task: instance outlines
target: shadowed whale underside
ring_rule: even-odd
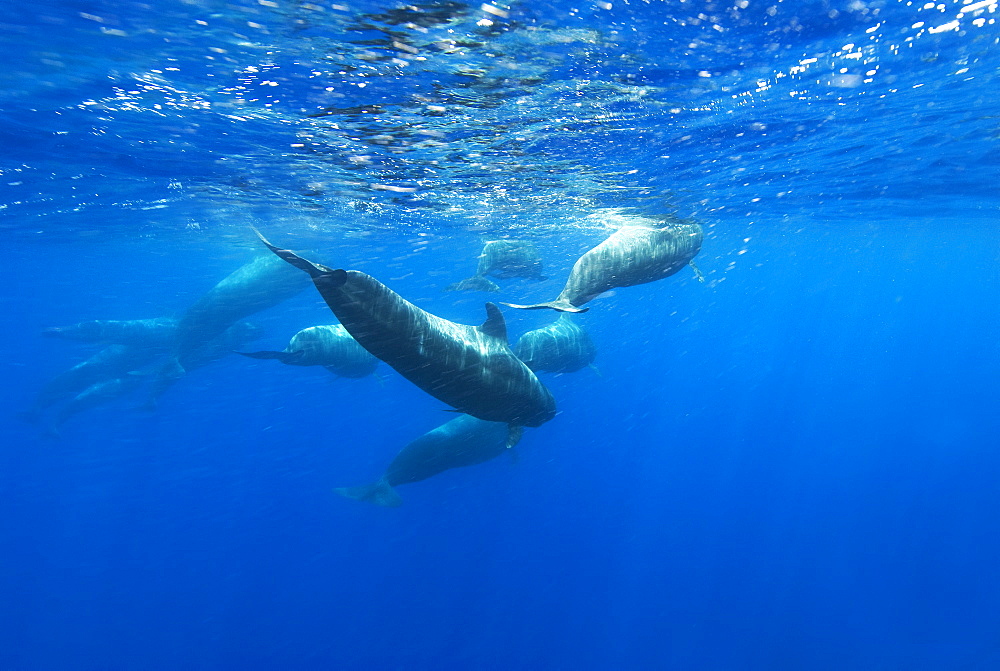
[[[355,270],[331,269],[308,261],[287,250],[276,247],[261,236],[262,242],[279,257],[309,274],[321,295],[342,324],[361,346],[429,394],[460,411],[486,421],[504,422],[518,426],[538,426],[555,417],[555,403],[551,394],[531,371],[511,351],[507,342],[505,321],[497,305],[486,303],[488,319],[479,327],[458,324],[431,314],[415,306],[367,274]]]
[[[656,225],[626,225],[577,260],[560,295],[552,301],[528,305],[503,303],[512,307],[522,309],[552,309],[565,312],[585,312],[588,308],[579,307],[611,289],[649,283],[672,275],[691,262],[700,250],[703,237],[701,225],[692,223],[668,223]]]

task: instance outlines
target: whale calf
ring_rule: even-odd
[[[429,394],[460,411],[483,420],[504,422],[517,426],[538,426],[555,417],[555,402],[550,392],[508,347],[505,321],[498,307],[490,302],[486,304],[487,320],[479,327],[463,325],[433,315],[417,307],[370,276],[359,271],[329,268],[308,261],[287,250],[276,247],[261,236],[261,240],[274,254],[309,274],[322,297],[347,331],[368,351]]]
[[[596,348],[587,331],[572,321],[570,314],[562,313],[557,320],[548,326],[530,331],[521,336],[512,350],[530,369],[536,372],[543,371],[555,373],[570,373],[591,365],[596,357]]]
[[[356,487],[336,488],[338,493],[353,499],[371,502],[382,506],[395,507],[403,502],[393,488],[397,485],[421,481],[450,469],[482,463],[497,457],[516,444],[520,436],[519,432],[513,432],[508,424],[484,421],[468,415],[461,415],[416,439],[403,448],[392,461],[380,479],[373,483]]]
[[[579,307],[608,290],[652,282],[672,275],[691,262],[700,250],[703,238],[702,226],[695,223],[669,223],[630,224],[622,227],[597,246],[588,251],[577,260],[562,291],[555,300],[529,305],[505,303],[511,307],[522,309],[540,309],[547,308],[565,312],[585,312],[588,308]]]
[[[446,287],[445,291],[499,291],[499,286],[488,279],[487,275],[505,279],[517,277],[539,280],[547,279],[542,274],[542,261],[536,246],[531,241],[511,240],[499,240],[486,242],[480,255],[476,275]]]
[[[378,360],[360,345],[341,324],[308,327],[300,331],[293,336],[284,351],[239,352],[244,356],[260,359],[276,359],[285,364],[303,366],[322,366],[338,376],[352,378],[361,378],[373,374],[377,368]]]

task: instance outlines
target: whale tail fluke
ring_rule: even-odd
[[[502,304],[512,308],[529,310],[546,309],[551,309],[561,312],[582,313],[588,311],[590,308],[582,308],[574,306],[572,303],[563,299],[557,299],[553,301],[527,305],[508,303],[504,302]]]
[[[360,501],[364,501],[385,507],[397,507],[402,504],[402,500],[386,479],[383,478],[371,484],[353,487],[347,487],[335,488],[336,492],[346,497]]]
[[[308,273],[313,278],[321,277],[331,272],[330,268],[309,261],[299,256],[290,250],[279,248],[271,243],[255,228],[251,227],[254,232],[268,249],[280,258],[295,267]]]
[[[497,292],[501,288],[495,283],[480,274],[475,276],[465,279],[457,283],[452,284],[446,287],[444,291],[474,291]]]

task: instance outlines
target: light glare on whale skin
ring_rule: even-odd
[[[700,250],[703,238],[702,228],[698,223],[650,222],[640,224],[630,224],[622,227],[598,245],[585,253],[575,263],[560,295],[552,301],[533,304],[503,304],[520,309],[552,309],[564,312],[584,312],[589,309],[580,307],[609,290],[653,282],[672,275],[691,262]]]

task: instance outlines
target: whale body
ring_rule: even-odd
[[[308,327],[300,331],[293,336],[284,351],[239,352],[245,356],[260,359],[276,359],[287,365],[307,366],[323,366],[339,377],[360,378],[373,374],[377,368],[378,360],[360,345],[341,324]]]
[[[517,426],[538,426],[555,417],[555,402],[550,392],[508,347],[504,317],[496,305],[487,302],[487,320],[479,327],[459,324],[433,315],[417,307],[367,274],[355,270],[331,269],[308,261],[287,250],[276,247],[261,236],[262,241],[274,254],[309,274],[322,297],[341,323],[361,346],[429,394],[460,411],[483,420],[504,422]]]
[[[622,227],[597,246],[588,251],[577,260],[561,293],[552,301],[528,305],[505,303],[511,307],[522,309],[552,309],[565,312],[583,312],[589,309],[580,307],[608,290],[652,282],[672,275],[691,262],[700,250],[703,238],[702,226],[695,223],[672,223],[654,224],[631,224]]]
[[[154,318],[130,320],[90,320],[63,327],[49,327],[42,331],[47,336],[96,344],[132,346],[146,348],[168,348],[172,346],[177,334],[177,320],[170,318]]]
[[[505,279],[517,277],[539,280],[547,279],[542,275],[542,258],[533,242],[518,240],[498,240],[486,242],[480,255],[476,275],[446,287],[446,291],[499,291],[499,286],[487,279],[487,275]]]
[[[531,369],[536,372],[543,371],[555,373],[571,373],[591,365],[596,357],[596,348],[587,331],[572,321],[571,315],[564,313],[554,322],[548,326],[530,331],[521,336],[513,349],[516,355]]]
[[[221,335],[236,322],[259,311],[272,307],[292,297],[305,289],[308,283],[303,277],[271,255],[262,255],[231,273],[195,302],[181,317],[177,326],[176,347],[178,364],[185,369],[191,366],[190,358],[200,356],[204,347]]]
[[[119,344],[115,344],[105,347],[85,360],[60,373],[45,383],[37,394],[31,409],[22,414],[30,421],[37,421],[45,410],[69,398],[78,396],[94,386],[127,376],[131,372],[143,368],[157,359],[159,353],[151,349]]]
[[[403,502],[393,488],[401,484],[417,482],[426,479],[450,469],[482,463],[500,455],[517,443],[519,436],[505,423],[483,421],[469,415],[461,415],[411,442],[396,455],[380,479],[373,483],[356,487],[337,488],[337,492],[347,497],[394,508]]]

